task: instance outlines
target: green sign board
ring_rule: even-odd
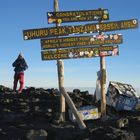
[[[42,58],[42,60],[50,60],[65,59],[83,58],[99,57],[102,56],[115,56],[119,54],[119,51],[118,46],[105,46],[101,47],[94,47],[78,48],[65,49],[59,50],[61,49],[57,50],[43,51],[41,52]]]
[[[107,9],[98,9],[96,10],[84,10],[80,11],[82,10],[78,11],[65,11],[61,12],[63,11],[57,12],[49,12],[47,13],[48,23],[57,23],[72,22],[90,21],[105,20],[109,20],[109,14]]]
[[[93,33],[101,31],[102,32],[118,30],[122,30],[136,28],[138,27],[138,20],[136,19],[129,19],[131,20],[126,20],[110,22],[102,23],[96,23],[83,25],[73,26],[63,26],[57,27],[45,28],[35,29],[23,30],[23,36],[25,40],[35,39],[42,38],[50,37],[61,36],[65,36],[77,34]]]
[[[44,49],[48,49],[65,48],[71,47],[84,46],[101,45],[115,44],[119,44],[122,43],[123,39],[122,40],[122,35],[120,34],[109,34],[105,35],[104,34],[100,35],[86,36],[79,36],[71,37],[55,38],[41,39],[41,48]]]

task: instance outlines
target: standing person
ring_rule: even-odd
[[[14,70],[15,71],[14,78],[13,86],[13,90],[16,91],[18,82],[18,80],[20,84],[19,91],[17,92],[21,93],[22,93],[22,92],[24,85],[24,72],[28,67],[28,66],[24,58],[23,57],[22,53],[21,52],[18,56],[18,58],[13,62],[12,66],[15,67]]]

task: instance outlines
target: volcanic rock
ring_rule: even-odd
[[[115,110],[111,107],[107,106],[107,119],[104,120],[101,118],[94,120],[87,120],[83,122],[87,125],[87,129],[81,130],[76,122],[72,122],[69,117],[68,110],[69,108],[66,102],[66,121],[64,122],[59,121],[59,104],[60,106],[59,98],[60,94],[58,89],[47,89],[31,87],[24,89],[22,94],[13,92],[10,88],[0,85],[0,140],[94,140],[140,140],[140,112],[120,111]],[[81,91],[78,89],[74,89],[73,92],[68,92],[69,95],[77,108],[88,105],[93,105],[97,107],[100,113],[100,102],[96,103],[95,104],[94,95],[89,95],[88,91]]]

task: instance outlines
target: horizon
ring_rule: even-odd
[[[94,94],[96,87],[63,87],[65,88],[67,92],[73,92],[74,89],[78,89],[82,92],[87,91],[90,93],[88,94]],[[53,88],[59,90],[59,88],[57,87],[41,87],[37,86],[39,87],[29,86],[25,86],[24,89],[27,89],[31,87],[38,88],[49,89]],[[136,93],[140,96],[140,88],[136,88],[132,86],[134,85],[131,86],[135,89]],[[0,86],[4,86],[12,89],[12,87],[9,87],[4,85],[0,85]],[[108,88],[108,87],[107,85],[106,92]],[[128,83],[127,82],[127,84],[128,84]]]

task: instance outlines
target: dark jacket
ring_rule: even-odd
[[[24,72],[28,67],[28,66],[25,60],[23,59],[25,58],[19,58],[19,57],[13,62],[12,66],[15,67],[14,70],[16,73]]]

